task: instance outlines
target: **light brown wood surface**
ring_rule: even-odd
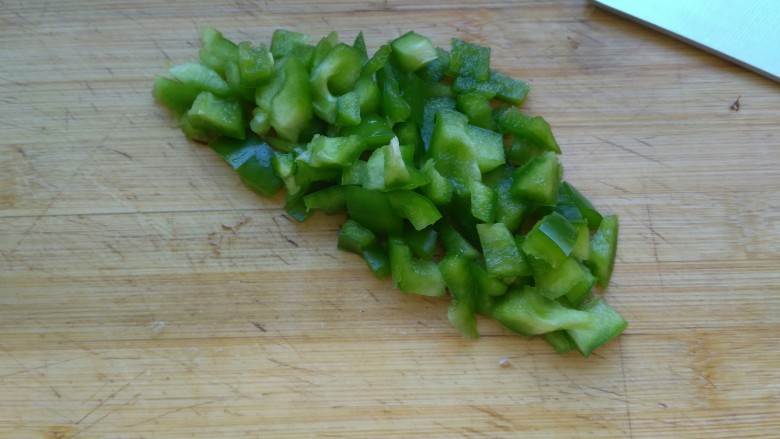
[[[0,1],[0,437],[18,438],[524,437],[690,437],[723,438],[779,437],[780,416],[780,86],[732,64],[597,9],[582,1],[388,1],[78,2],[24,1]],[[622,336],[590,357],[556,355],[542,340],[516,337],[492,322],[480,320],[481,340],[463,340],[446,322],[447,300],[406,296],[387,281],[375,281],[359,258],[335,249],[336,233],[344,217],[317,215],[304,225],[291,223],[280,208],[282,197],[264,201],[242,186],[235,174],[205,147],[187,142],[149,95],[153,78],[169,65],[195,59],[198,46],[197,26],[216,25],[232,40],[268,41],[277,26],[308,32],[316,39],[335,29],[348,42],[362,29],[370,50],[412,28],[447,48],[452,35],[492,47],[492,66],[535,87],[524,109],[549,120],[562,147],[566,176],[603,211],[621,216],[619,259],[606,299],[632,324]],[[739,112],[729,108],[739,98]]]

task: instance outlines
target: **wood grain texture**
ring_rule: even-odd
[[[673,437],[740,438],[776,437],[780,421],[780,86],[748,71],[587,5],[585,1],[450,1],[425,4],[406,0],[313,2],[268,0],[263,2],[86,2],[0,1],[0,436],[9,438],[486,437]],[[462,340],[446,321],[446,300],[406,296],[372,277],[358,258],[335,249],[336,232],[343,218],[318,216],[302,226],[289,221],[280,209],[281,198],[262,200],[244,188],[230,169],[206,148],[187,142],[150,97],[152,79],[169,65],[196,57],[197,25],[214,24],[233,40],[267,41],[277,26],[305,31],[317,38],[336,28],[346,40],[363,30],[370,50],[411,28],[445,46],[453,35],[493,47],[492,66],[532,83],[534,90],[524,108],[549,120],[564,151],[565,174],[604,211],[620,214],[622,228],[617,269],[606,299],[632,323],[626,333],[588,359],[554,354],[542,341],[514,336],[490,321],[480,321],[481,340]],[[740,111],[728,108],[739,97]],[[498,367],[508,357],[511,368]]]

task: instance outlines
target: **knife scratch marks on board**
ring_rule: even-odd
[[[98,401],[97,405],[94,407],[77,421],[73,424],[77,425],[81,424],[87,418],[114,398],[128,387],[134,382],[142,375],[147,372],[147,369],[144,369],[115,391],[105,398]]]
[[[186,410],[193,410],[198,407],[217,402],[224,401],[224,398],[217,398],[210,400],[204,401],[173,409],[158,415],[141,421],[130,425],[125,426],[125,428],[131,428],[139,426],[147,423],[156,421],[162,418],[170,415],[176,413]]]
[[[278,365],[294,370],[311,374],[316,375],[322,375],[330,377],[334,377],[333,375],[322,370],[317,369],[313,369],[295,365],[272,358],[267,358],[267,360]]]
[[[597,139],[612,146],[629,153],[653,162],[659,164],[663,165],[663,163],[659,160],[636,151],[629,148],[608,140],[597,136],[593,136]]]

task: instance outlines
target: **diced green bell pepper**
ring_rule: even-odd
[[[388,253],[377,240],[373,232],[352,220],[347,220],[340,230],[338,240],[338,248],[357,254],[362,256],[376,278],[381,279],[390,274],[390,263]]]
[[[493,316],[498,322],[510,329],[521,334],[529,336],[542,334],[562,329],[587,328],[593,321],[593,316],[586,312],[568,308],[553,300],[548,299],[538,293],[534,287],[526,286],[525,287],[507,292],[494,307]]]
[[[478,233],[488,273],[493,277],[500,278],[507,278],[527,276],[532,274],[531,268],[525,260],[518,247],[514,237],[502,223],[495,223],[493,224],[477,224],[476,228]]]
[[[286,56],[298,46],[307,45],[309,38],[308,34],[291,31],[284,29],[276,29],[272,35],[271,46],[271,52],[275,59],[279,59]]]
[[[581,310],[590,316],[590,321],[587,325],[567,328],[566,331],[582,354],[587,357],[598,347],[608,342],[616,337],[623,332],[628,325],[627,321],[605,302],[601,299],[596,299],[586,304]]]
[[[400,80],[401,73],[395,68],[391,62],[386,62],[376,73],[377,82],[382,95],[381,100],[381,105],[382,111],[392,125],[393,124],[407,120],[411,114],[412,108],[402,95]]]
[[[588,199],[583,195],[570,183],[566,182],[562,182],[559,191],[557,205],[571,206],[577,209],[582,217],[586,220],[589,228],[593,230],[598,228],[602,220],[602,215],[596,210]]]
[[[338,110],[337,97],[352,90],[359,77],[363,65],[359,51],[343,43],[339,43],[330,49],[324,59],[314,67],[311,76],[311,83],[313,99],[313,108],[316,115],[330,124],[335,124]]]
[[[490,104],[490,99],[482,93],[478,91],[468,91],[457,95],[457,110],[467,116],[470,124],[486,129],[492,130],[494,125],[493,116],[493,110]]]
[[[421,129],[421,135],[426,152],[430,150],[430,142],[433,134],[437,113],[442,110],[455,110],[456,106],[456,100],[450,97],[433,97],[435,98],[430,98],[425,101],[423,113],[423,123]]]
[[[429,183],[425,184],[421,188],[422,193],[436,205],[441,206],[449,204],[452,198],[453,190],[452,184],[437,171],[432,160],[426,161],[421,170],[422,174]]]
[[[308,210],[319,210],[326,214],[333,214],[341,212],[346,209],[346,197],[347,187],[340,185],[333,185],[311,193],[303,197],[304,204]]]
[[[577,346],[565,330],[557,330],[543,334],[544,338],[558,354],[563,354],[571,351],[577,349]]]
[[[421,69],[417,71],[418,76],[427,81],[438,83],[442,80],[449,70],[450,58],[449,52],[436,46],[435,50],[436,54],[436,58],[430,62]]]
[[[169,69],[170,74],[181,82],[190,87],[202,91],[208,91],[219,97],[229,97],[233,92],[233,90],[219,73],[205,65],[192,62],[178,65]]]
[[[586,264],[598,279],[598,284],[604,288],[608,285],[612,275],[617,250],[618,232],[618,217],[615,215],[605,215],[592,239],[591,237],[589,256]]]
[[[486,223],[493,223],[495,220],[495,214],[496,194],[493,189],[478,181],[472,181],[469,185],[469,190],[471,197],[471,214],[477,219]]]
[[[202,46],[199,52],[199,57],[205,65],[219,73],[224,74],[227,63],[231,61],[235,61],[238,57],[238,48],[236,44],[224,37],[222,33],[211,27],[202,27],[199,31]]]
[[[532,204],[521,200],[511,194],[512,176],[515,169],[507,164],[487,174],[483,175],[483,182],[494,189],[496,193],[495,216],[495,221],[502,223],[513,233],[517,231],[525,219],[533,210]]]
[[[585,299],[595,283],[596,279],[586,267],[573,258],[569,257],[557,267],[553,268],[542,262],[532,264],[534,275],[535,285],[540,294],[550,299],[556,299],[564,295],[573,306],[577,306]]]
[[[348,213],[350,217],[377,234],[384,235],[399,236],[403,230],[403,219],[395,213],[391,206],[387,195],[383,192],[365,189],[357,186],[349,186],[347,192],[347,196],[346,200]]]
[[[467,195],[470,181],[481,181],[481,174],[477,161],[477,152],[467,131],[467,118],[460,113],[449,110],[442,110],[437,113],[430,145],[430,153],[437,171],[451,182],[455,193],[461,195]]]
[[[390,44],[394,56],[401,68],[407,71],[413,72],[418,70],[437,58],[437,53],[430,39],[411,31],[392,41]]]
[[[563,217],[559,214],[554,212],[539,220],[527,234],[522,247],[523,252],[529,256],[544,262],[554,268],[559,266],[566,261],[576,243],[578,235],[577,229]]]
[[[491,49],[488,47],[480,46],[466,42],[457,38],[453,38],[451,44],[449,72],[455,76],[467,76],[481,81],[485,81],[489,79],[490,71],[490,57]]]
[[[445,292],[445,283],[437,264],[432,261],[413,257],[411,249],[399,236],[388,238],[388,244],[391,266],[391,274],[394,285],[403,292],[429,296],[442,296]]]
[[[447,254],[440,262],[438,266],[453,301],[448,309],[448,321],[466,338],[478,338],[478,333],[476,323],[476,297],[475,285],[469,269],[469,260],[461,254]]]
[[[366,145],[368,149],[373,149],[382,146],[387,145],[395,135],[393,131],[386,120],[375,114],[366,117],[362,117],[360,123],[356,126],[344,127],[341,132],[345,136],[355,135],[360,137]]]
[[[452,254],[461,254],[470,259],[476,259],[482,256],[479,250],[478,250],[467,240],[448,222],[442,222],[437,225],[438,228],[440,240],[446,252]]]
[[[522,200],[541,205],[548,206],[554,206],[557,201],[557,194],[563,174],[563,169],[556,155],[546,150],[545,152],[535,157],[515,171],[510,191],[512,195]]]
[[[154,98],[160,103],[167,107],[174,112],[178,114],[186,113],[192,105],[200,92],[200,90],[181,82],[160,76],[156,76],[152,93]]]
[[[274,64],[274,73],[269,84],[257,89],[256,102],[260,109],[269,114],[270,124],[282,139],[292,142],[297,142],[300,134],[312,120],[312,100],[308,74],[304,66],[293,57],[285,57]]]
[[[524,114],[515,107],[511,107],[497,111],[495,117],[496,127],[502,132],[511,134],[516,137],[526,139],[543,148],[558,154],[562,153],[560,148],[552,133],[550,125],[540,116],[532,117]]]
[[[421,230],[435,223],[442,217],[441,213],[435,205],[426,197],[416,192],[408,190],[396,190],[387,192],[387,197],[394,212],[399,216],[408,219],[412,225],[416,230]]]
[[[270,78],[273,72],[274,59],[271,53],[263,43],[255,47],[250,42],[246,41],[238,44],[238,69],[240,74],[241,82],[244,86],[255,87],[267,82]]]
[[[237,101],[230,99],[223,99],[218,97],[211,93],[207,92],[201,92],[195,100],[187,115],[192,126],[205,132],[217,135],[223,135],[235,138],[242,139],[246,137],[246,124],[244,120],[241,104]]]
[[[337,168],[342,169],[351,166],[358,158],[366,147],[358,136],[338,137],[331,137],[316,135],[308,145],[307,150],[310,154],[307,161],[312,167],[319,168]]]
[[[419,230],[412,228],[404,231],[403,238],[406,243],[410,248],[415,256],[421,259],[430,260],[433,258],[438,240],[438,231],[433,227],[427,227]]]
[[[233,139],[222,137],[210,143],[209,147],[219,155],[236,171],[243,182],[251,189],[262,196],[269,197],[273,195],[282,187],[283,183],[274,170],[271,162],[275,154],[271,148],[266,142],[254,135],[250,135],[243,139]]]

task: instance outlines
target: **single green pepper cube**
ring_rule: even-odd
[[[458,111],[459,111],[467,116],[470,124],[489,130],[492,130],[494,126],[493,115],[493,111],[489,98],[479,91],[468,91],[457,96],[456,102]]]
[[[566,331],[582,354],[587,357],[597,348],[613,339],[622,333],[628,325],[627,321],[605,302],[601,299],[596,299],[586,304],[581,310],[591,317],[589,325],[567,328]]]
[[[421,171],[424,176],[429,183],[423,185],[421,189],[423,194],[432,201],[435,205],[440,206],[447,205],[452,200],[453,190],[452,184],[437,171],[432,160],[429,160],[425,162]]]
[[[532,264],[534,275],[535,285],[540,294],[550,299],[556,299],[562,296],[566,296],[570,303],[575,306],[579,305],[586,297],[591,290],[597,280],[584,265],[579,263],[576,259],[569,257],[557,267],[553,268],[543,262],[539,262]]]
[[[466,125],[466,131],[473,143],[476,153],[477,165],[481,173],[489,172],[505,164],[505,152],[502,135],[490,130],[471,125]]]
[[[205,65],[221,74],[224,74],[226,66],[229,61],[235,61],[238,56],[238,48],[236,44],[224,37],[222,33],[212,27],[202,27],[199,31],[202,47],[199,51],[199,57]]]
[[[511,143],[506,154],[507,162],[513,166],[521,166],[525,164],[533,158],[541,154],[541,153],[546,150],[538,146],[528,139],[517,137],[512,137]]]
[[[395,213],[391,206],[387,195],[383,192],[365,189],[357,186],[348,186],[346,202],[348,214],[353,219],[374,232],[381,235],[399,236],[403,230],[403,219]]]
[[[381,102],[381,107],[382,111],[392,125],[393,124],[407,120],[411,116],[412,108],[402,95],[400,86],[400,77],[401,73],[388,61],[376,72],[377,82],[382,93]]]
[[[416,230],[421,230],[437,222],[443,216],[438,209],[428,198],[416,192],[408,190],[394,190],[386,193],[394,213],[395,211],[398,216],[408,219]]]
[[[388,144],[395,135],[392,129],[385,119],[375,114],[365,117],[361,117],[361,121],[357,126],[345,127],[341,130],[342,134],[346,136],[353,135],[359,136],[366,145],[368,149],[372,149],[383,146]]]
[[[458,254],[462,254],[470,259],[478,259],[483,255],[448,222],[442,222],[437,225],[439,232],[440,241],[447,253]]]
[[[187,85],[181,82],[160,76],[156,76],[152,93],[154,98],[159,102],[177,114],[182,114],[187,112],[201,91],[198,89]]]
[[[477,224],[476,227],[484,255],[487,270],[490,275],[497,278],[507,278],[523,276],[527,276],[531,274],[530,268],[521,254],[514,237],[502,223],[495,223],[493,224]]]
[[[376,279],[382,279],[390,275],[391,265],[388,252],[381,244],[378,243],[366,248],[362,253],[362,255],[368,266],[374,275]]]
[[[271,197],[282,187],[283,183],[274,171],[271,162],[274,153],[268,144],[258,138],[252,136],[247,140],[247,144],[253,145],[254,154],[236,169],[239,176],[243,183],[255,192],[265,197]]]
[[[543,261],[553,268],[556,268],[566,261],[576,243],[578,236],[578,230],[560,214],[553,212],[539,220],[528,233],[522,247],[523,252],[527,255],[539,260]]]
[[[571,256],[580,261],[584,261],[589,259],[590,247],[590,231],[586,223],[577,223],[579,224],[574,224],[578,232],[577,240],[572,250]]]
[[[214,70],[202,64],[192,62],[175,66],[169,69],[170,74],[184,84],[197,90],[210,92],[217,96],[224,97],[230,96],[234,91],[223,78]]]
[[[352,90],[360,75],[362,64],[359,51],[343,43],[339,43],[330,49],[324,59],[318,64],[315,56],[315,66],[311,74],[311,84],[313,100],[313,107],[315,114],[323,120],[331,124],[335,124],[338,110],[337,97]]]
[[[437,113],[442,110],[455,110],[456,106],[456,100],[450,97],[433,97],[435,98],[430,98],[425,101],[423,113],[423,123],[421,129],[421,135],[424,145],[425,151],[429,151],[430,147],[430,142],[433,134]]]
[[[349,166],[342,171],[341,184],[344,185],[355,185],[362,186],[366,180],[367,163],[362,160],[356,160],[353,165]]]
[[[534,144],[547,150],[560,154],[561,150],[553,134],[549,123],[540,116],[534,117],[524,114],[514,107],[509,107],[496,112],[495,117],[496,128],[501,132],[511,134],[516,137],[526,139],[530,141]]]
[[[474,78],[481,81],[485,81],[489,79],[490,71],[490,62],[489,64],[491,49],[488,47],[480,46],[466,42],[457,38],[453,38],[451,43],[452,45],[450,53],[450,65],[449,70],[452,75],[457,76],[466,76]]]
[[[342,126],[356,126],[360,124],[361,118],[360,102],[358,94],[354,91],[352,91],[337,97],[337,106],[335,124]]]
[[[496,191],[495,221],[502,223],[513,233],[517,231],[525,219],[533,210],[533,206],[529,203],[523,201],[513,196],[510,191],[511,185],[513,180],[512,177],[515,169],[509,165],[505,165],[483,175],[483,182]]]
[[[314,49],[312,68],[315,69],[322,63],[329,54],[330,51],[336,46],[340,44],[338,34],[336,31],[331,31],[328,35],[320,39]],[[355,49],[356,53],[360,56],[360,52]],[[362,66],[362,59],[361,64]]]
[[[239,70],[238,63],[232,60],[225,65],[225,70],[224,74],[226,81],[233,91],[232,95],[246,102],[250,102],[253,101],[255,93],[255,88],[245,85],[242,80]]]
[[[428,296],[442,296],[445,292],[445,283],[437,264],[432,261],[414,258],[411,251],[401,237],[391,236],[388,240],[388,246],[390,258],[392,279],[395,286],[403,292]]]
[[[194,102],[187,115],[192,126],[206,132],[218,135],[223,135],[235,138],[242,139],[246,137],[246,128],[242,108],[239,102],[233,100],[220,98],[209,92],[205,91],[200,93]]]
[[[437,53],[434,46],[429,38],[410,31],[392,41],[390,44],[393,54],[401,68],[407,71],[413,72],[418,70],[437,58]]]
[[[449,110],[441,110],[436,115],[436,119],[430,144],[430,153],[437,171],[451,182],[455,193],[462,196],[467,195],[470,181],[481,181],[481,174],[478,164],[478,155],[473,141],[466,128],[467,117],[460,113]]]
[[[545,206],[554,206],[557,201],[557,194],[563,174],[563,169],[556,155],[546,150],[544,153],[531,159],[528,163],[517,169],[513,175],[513,180],[510,190],[511,194],[521,200]]]
[[[269,84],[257,89],[256,102],[258,106],[269,114],[270,124],[282,140],[297,142],[301,133],[312,121],[312,98],[309,82],[309,76],[304,66],[295,57],[285,57],[274,64],[274,73]]]
[[[509,291],[499,300],[494,309],[493,316],[498,322],[515,332],[528,336],[537,335],[563,329],[587,328],[594,320],[593,316],[586,312],[564,307],[560,303],[546,298],[537,292],[534,287],[526,286],[522,288]]]
[[[490,275],[490,273],[480,264],[475,261],[471,261],[469,268],[478,291],[489,296],[496,297],[502,296],[508,290],[508,286],[505,282]]]
[[[403,238],[412,251],[415,256],[421,259],[432,260],[436,249],[436,245],[438,241],[438,233],[434,227],[427,227],[420,230],[412,228],[404,231]]]
[[[376,83],[371,78],[361,77],[356,83],[353,91],[357,96],[360,116],[375,114],[379,109],[381,104],[381,93]]]
[[[316,135],[308,145],[307,149],[310,153],[307,163],[315,168],[338,168],[342,169],[351,166],[358,158],[365,148],[360,138],[356,136],[340,137],[331,137]]]
[[[449,52],[436,46],[435,50],[436,54],[436,58],[430,62],[421,69],[416,72],[422,79],[435,83],[439,83],[446,75],[449,69],[450,58]]]
[[[319,210],[326,214],[333,214],[341,212],[346,209],[346,198],[347,186],[333,185],[304,196],[303,201],[307,209],[312,210]]]
[[[361,76],[370,78],[382,68],[387,62],[392,52],[390,45],[382,45],[366,63],[362,68],[361,72]]]
[[[559,190],[558,201],[558,205],[563,205],[572,206],[578,210],[581,215],[587,222],[588,227],[593,230],[598,228],[602,220],[602,216],[593,206],[589,200],[574,187],[571,183],[563,182]]]
[[[368,56],[367,49],[363,33],[362,31],[359,31],[353,43],[352,47],[359,51],[364,64],[368,61]]]
[[[589,257],[586,264],[598,279],[598,284],[604,288],[608,285],[612,274],[616,256],[618,236],[618,217],[615,215],[605,215],[595,234],[591,239],[590,246]]]
[[[529,84],[522,81],[516,80],[497,71],[491,70],[489,82],[493,84],[497,90],[496,97],[506,102],[516,105],[522,104],[525,100],[531,88]]]
[[[496,192],[491,188],[480,182],[472,181],[469,186],[469,190],[471,195],[471,214],[477,219],[486,223],[493,223],[495,220],[495,214]]]
[[[376,235],[372,231],[353,220],[349,219],[342,226],[339,230],[337,248],[360,255],[367,248],[377,243]]]
[[[273,34],[271,42],[271,52],[275,58],[279,59],[287,55],[297,47],[307,45],[309,38],[307,34],[291,31],[284,29],[276,29]]]
[[[458,330],[462,336],[469,338],[478,338],[478,333],[476,323],[476,297],[475,285],[469,269],[469,260],[461,254],[447,254],[440,262],[438,266],[443,278],[452,298],[452,302],[448,309],[448,321]]]
[[[245,86],[252,87],[256,87],[268,81],[273,73],[274,60],[271,53],[264,44],[254,47],[249,41],[245,41],[238,44],[238,68],[240,75],[241,83]]]

